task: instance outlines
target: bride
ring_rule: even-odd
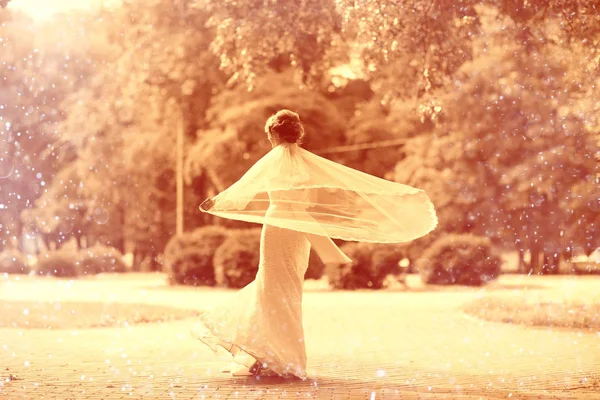
[[[220,194],[202,203],[201,210],[221,217],[262,224],[259,267],[255,280],[235,294],[231,299],[200,316],[194,331],[195,336],[216,351],[219,346],[230,352],[233,357],[232,363],[220,371],[235,375],[275,375],[305,379],[307,362],[302,319],[302,288],[311,246],[325,264],[340,264],[353,262],[335,244],[331,238],[359,241],[397,243],[415,239],[426,234],[435,228],[437,220],[433,206],[424,191],[374,177],[317,156],[300,147],[304,134],[304,128],[297,113],[287,110],[281,110],[267,120],[265,130],[273,149],[250,168],[242,178]]]

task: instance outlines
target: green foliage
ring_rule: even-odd
[[[79,238],[81,233],[91,233],[97,225],[92,217],[93,207],[93,201],[83,193],[84,181],[79,173],[76,163],[70,163],[57,172],[54,178],[55,184],[50,185],[34,203],[35,207],[24,210],[21,214],[21,220],[28,229],[47,239],[47,244],[53,243],[58,249],[73,236]],[[103,224],[107,222],[102,220]]]
[[[344,70],[340,71],[333,69],[329,72],[331,82],[327,90],[323,93],[327,98],[339,111],[345,120],[351,120],[362,107],[365,102],[370,102],[374,99],[375,95],[372,89],[370,82],[362,79],[350,79],[344,76]]]
[[[280,70],[288,66],[294,66],[300,72],[303,82],[318,80],[329,65],[328,56],[335,33],[339,30],[340,18],[336,8],[336,2],[332,0],[281,0],[274,2],[243,0],[233,1],[229,0],[215,1],[196,0],[191,2],[198,8],[205,10],[211,15],[208,25],[217,31],[210,48],[221,60],[221,68],[231,75],[231,82],[241,82],[252,85],[255,76],[263,75],[268,69]]]
[[[385,0],[208,1],[127,0],[117,9],[62,14],[40,25],[15,12],[2,13],[0,31],[3,52],[0,103],[4,135],[0,139],[0,201],[10,212],[0,213],[0,249],[27,236],[41,238],[52,248],[71,240],[109,243],[122,249],[126,238],[135,248],[136,259],[155,259],[175,230],[176,133],[183,133],[187,181],[184,199],[186,229],[208,223],[212,217],[197,211],[198,202],[233,183],[270,147],[262,128],[267,117],[282,107],[298,111],[307,128],[306,148],[315,152],[332,146],[407,138],[406,146],[359,151],[332,156],[335,161],[426,190],[437,207],[441,232],[472,233],[491,237],[503,244],[554,254],[557,249],[580,247],[590,250],[598,241],[600,218],[598,199],[600,107],[599,74],[600,15],[597,1],[555,0],[540,2],[513,0],[439,2],[408,0],[400,8]],[[407,246],[408,257],[414,260],[431,236]],[[226,220],[223,225],[239,227],[244,225]]]
[[[8,237],[19,237],[25,228],[19,218],[22,211],[29,207],[52,181],[55,172],[74,158],[73,145],[61,141],[57,126],[66,117],[62,110],[62,103],[69,93],[77,91],[88,82],[87,78],[92,68],[93,61],[80,44],[91,36],[94,24],[86,25],[89,20],[83,16],[59,16],[50,20],[34,22],[21,12],[10,12],[11,16],[0,21],[0,40],[2,44],[2,63],[0,67],[0,108],[2,116],[2,134],[0,138],[0,175],[2,182],[0,201],[9,211],[0,214],[0,250]]]
[[[74,278],[78,276],[80,271],[79,264],[79,256],[77,252],[73,250],[66,250],[64,249],[43,254],[39,256],[35,269],[38,275],[47,275],[64,278]]]
[[[255,279],[259,264],[260,237],[261,229],[250,229],[246,230],[233,231],[218,249],[214,256],[215,276],[217,285],[232,288],[241,288],[245,286]]]
[[[451,75],[466,61],[472,58],[470,40],[479,30],[479,23],[475,9],[475,5],[481,2],[474,0],[465,0],[449,2],[434,2],[423,0],[412,0],[403,2],[402,7],[385,0],[367,0],[359,2],[348,0],[339,0],[339,4],[343,14],[342,30],[345,40],[352,42],[352,54],[362,63],[354,65],[360,75],[366,75],[375,81],[374,89],[400,99],[419,99],[430,91],[444,86]]]
[[[214,286],[216,282],[215,277],[215,270],[213,264],[214,250],[205,245],[203,247],[195,248],[187,248],[177,254],[171,262],[171,266],[169,270],[169,280],[171,284],[179,284],[197,286]]]
[[[199,248],[207,246],[215,250],[218,248],[225,239],[228,234],[227,230],[221,226],[213,225],[209,225],[198,228],[193,231],[186,232],[181,235],[172,237],[167,244],[164,251],[165,264],[168,268],[169,264],[178,256],[178,254],[190,248]]]
[[[391,104],[386,104],[385,96],[377,95],[370,101],[364,104],[356,110],[353,117],[348,124],[347,139],[349,144],[367,144],[389,141],[398,141],[397,146],[376,148],[350,152],[345,157],[345,164],[349,166],[382,178],[393,169],[404,157],[401,140],[421,135],[431,134],[433,125],[429,120],[421,121],[419,115],[414,111],[414,101],[392,101]]]
[[[186,174],[188,181],[206,175],[217,191],[223,190],[241,177],[246,170],[269,150],[271,146],[264,131],[264,126],[268,117],[282,108],[286,108],[298,112],[305,127],[306,137],[303,147],[313,151],[323,148],[342,144],[345,138],[344,134],[345,122],[336,108],[320,93],[299,88],[291,80],[290,73],[271,74],[257,80],[255,89],[250,93],[242,86],[216,96],[211,107],[206,114],[210,125],[207,130],[200,132],[199,139],[189,153],[186,163]]]
[[[489,238],[472,235],[451,234],[443,237],[430,246],[417,261],[417,267],[424,283],[431,284],[447,285],[451,284],[475,286],[479,286],[497,278],[500,272],[501,259],[495,251]]]
[[[438,229],[434,231],[425,236],[424,236],[413,241],[401,244],[399,246],[402,252],[409,261],[409,271],[414,272],[416,263],[419,258],[421,258],[422,254],[433,244],[440,235],[444,235],[446,233]]]
[[[117,238],[126,238],[135,244],[136,266],[144,259],[155,259],[175,230],[175,190],[176,148],[173,144],[179,133],[184,139],[184,152],[195,138],[198,127],[204,124],[204,116],[212,95],[223,83],[218,68],[218,62],[208,50],[212,32],[204,27],[208,14],[198,9],[182,9],[165,0],[138,1],[132,0],[109,12],[98,11],[96,17],[106,23],[101,39],[103,44],[109,44],[103,66],[97,69],[94,78],[86,88],[73,94],[64,104],[68,117],[61,127],[61,138],[76,146],[80,164],[77,172],[84,183],[75,197],[69,195],[67,201],[85,200],[90,213],[98,209],[109,211],[111,229],[101,233],[115,243]],[[204,182],[194,180],[186,190],[184,198],[184,219],[188,228],[200,225],[206,217],[198,213],[197,205],[204,196]]]
[[[571,272],[580,275],[591,274],[600,275],[600,262],[596,261],[580,261],[578,262],[572,262],[568,263],[569,269],[570,267]]]
[[[522,25],[484,6],[479,13],[485,34],[474,40],[474,59],[466,63],[454,74],[452,84],[437,96],[434,134],[411,138],[404,147],[406,155],[389,178],[426,190],[434,202],[440,222],[438,229],[443,232],[472,233],[494,238],[507,247],[515,246],[533,251],[532,260],[537,263],[537,255],[547,249],[547,256],[573,245],[586,247],[597,241],[597,213],[592,203],[598,181],[597,138],[593,135],[597,112],[585,99],[597,76],[598,61],[585,61],[590,49],[543,44],[532,39],[524,41]],[[542,33],[549,34],[543,28],[537,27]]]
[[[123,256],[118,250],[112,247],[97,244],[89,248],[80,250],[66,247],[39,255],[35,270],[37,274],[61,277],[74,278],[80,276],[89,276],[104,273],[124,273],[128,271],[128,267],[125,263]]]
[[[173,284],[204,285],[214,285],[215,281],[215,276],[213,262],[215,253],[226,239],[228,235],[228,231],[220,226],[204,226],[193,231],[185,233],[180,236],[173,236],[165,248],[165,268],[169,276],[169,281]]]
[[[534,34],[544,26],[542,22],[561,23],[561,32],[568,41],[588,40],[592,38],[598,38],[600,31],[600,14],[598,10],[600,3],[596,0],[589,1],[567,0],[530,1],[526,0],[498,0],[494,2],[501,11],[525,28],[524,35],[529,35],[528,40],[535,40]]]
[[[0,252],[0,273],[15,274],[30,274],[30,268],[25,257],[19,251],[8,249]]]
[[[386,277],[391,274],[396,275],[400,272],[398,262],[404,257],[400,247],[396,245],[351,242],[343,245],[341,249],[354,261],[348,264],[326,266],[326,272],[330,286],[336,289],[379,289],[383,288]]]
[[[128,271],[127,266],[124,261],[123,256],[119,251],[112,247],[97,245],[80,251],[79,256],[79,273],[82,275],[93,275],[103,273],[124,273]]]

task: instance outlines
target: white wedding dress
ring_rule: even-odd
[[[261,235],[259,268],[255,280],[235,294],[231,299],[200,316],[198,325],[194,328],[194,335],[217,352],[218,345],[233,354],[233,363],[248,370],[257,361],[261,363],[263,368],[282,376],[295,376],[306,380],[306,355],[302,317],[302,290],[305,273],[307,269],[312,241],[319,256],[327,262],[349,262],[350,260],[328,237],[303,233],[264,224]],[[271,203],[267,215],[276,218],[279,212],[290,213],[290,198],[304,195],[289,193],[278,195],[282,200],[284,196],[286,201],[278,204],[276,194],[270,193]],[[302,213],[302,209],[296,209],[292,212]]]
[[[255,280],[238,292],[228,301],[201,316],[194,332],[197,337],[216,351],[220,345],[232,354],[234,365],[230,371],[254,372],[257,362],[266,369],[280,375],[306,378],[306,356],[302,318],[302,290],[304,275],[307,268],[311,245],[324,263],[340,264],[352,262],[332,241],[332,237],[345,240],[387,243],[401,243],[418,238],[433,230],[437,224],[437,218],[433,205],[424,191],[412,187],[384,180],[344,166],[316,155],[294,144],[279,144],[252,166],[240,179],[225,190],[200,205],[201,210],[223,218],[263,224],[260,248],[260,263]]]

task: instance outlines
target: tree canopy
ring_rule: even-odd
[[[177,138],[183,136],[185,184],[184,215],[188,230],[210,221],[196,209],[201,200],[228,186],[271,147],[264,132],[265,119],[281,107],[297,111],[307,128],[306,148],[367,172],[425,189],[433,199],[441,219],[438,232],[472,232],[488,236],[504,247],[551,254],[577,247],[590,248],[598,244],[600,139],[600,1],[552,0],[546,2],[518,0],[405,1],[363,0],[183,0],[126,0],[117,7],[60,14],[41,24],[12,9],[0,13],[3,78],[0,82],[0,247],[21,240],[29,233],[40,236],[53,247],[75,238],[81,247],[98,240],[155,260],[175,230]],[[339,146],[370,145],[374,148],[356,150]]]

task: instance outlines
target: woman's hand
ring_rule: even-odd
[[[203,202],[201,203],[200,208],[201,210],[205,212],[209,210],[214,206],[214,202],[212,198],[208,198]]]

